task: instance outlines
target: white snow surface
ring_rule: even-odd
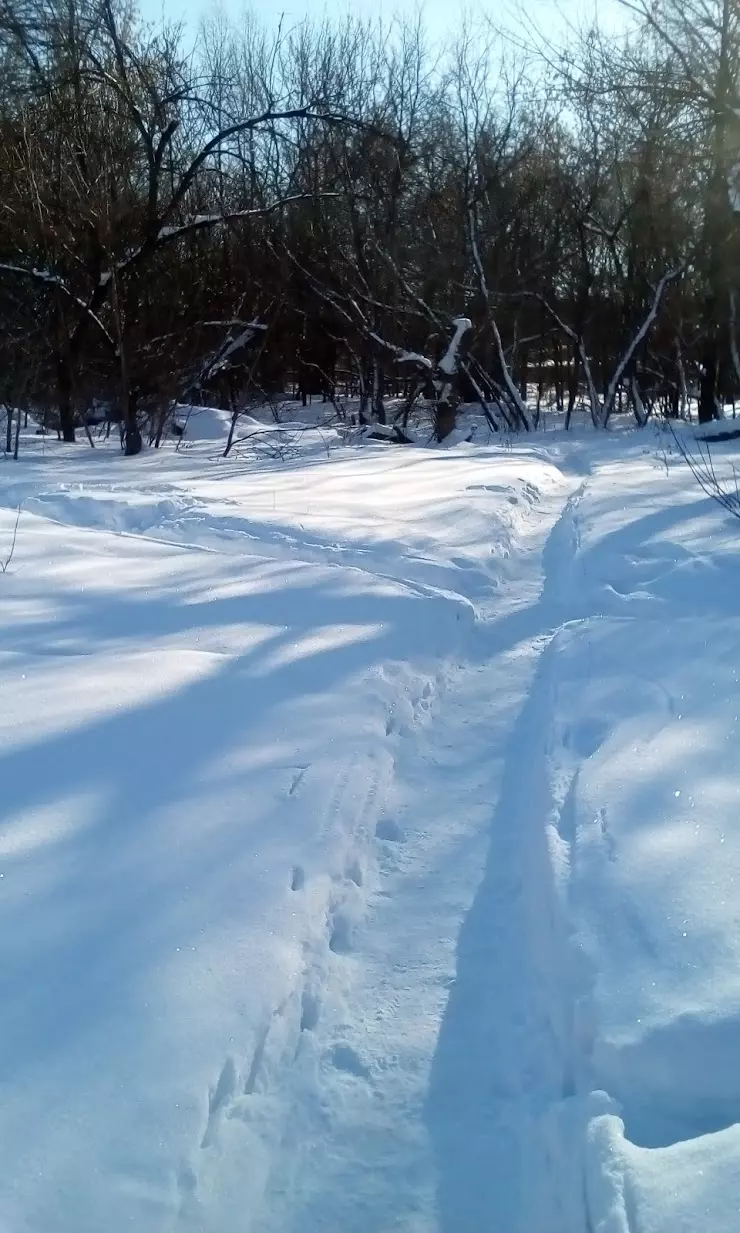
[[[648,431],[572,436],[546,434],[483,448],[326,447],[304,432],[295,456],[216,458],[210,439],[125,460],[115,450],[24,440],[19,462],[0,462],[0,561],[14,551],[0,580],[0,1230],[4,1233],[674,1233],[740,1229],[740,778],[738,774],[740,529]],[[728,475],[739,444],[716,446]]]

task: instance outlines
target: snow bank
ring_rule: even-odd
[[[731,1230],[737,1228],[740,1205],[740,1174],[737,1163],[740,1146],[740,1128],[736,1125],[724,1131],[649,1151],[635,1146],[625,1139],[622,1120],[614,1115],[604,1115],[593,1119],[589,1127],[587,1169],[593,1233],[694,1233],[698,1230]]]
[[[266,405],[254,408],[255,414],[241,412],[238,417],[235,438],[244,438],[254,434],[287,434],[292,438],[299,435],[311,437],[312,430],[321,429],[331,431],[336,414],[331,404],[318,402],[304,409],[299,402],[286,399],[276,404],[279,420],[275,419],[272,406]],[[225,444],[231,429],[232,413],[222,408],[179,403],[175,409],[175,419],[184,429],[184,436],[187,442],[221,441]]]
[[[737,669],[740,631],[734,600],[740,563],[736,527],[669,458],[661,478],[659,460],[632,454],[627,477],[622,460],[602,456],[567,513],[569,553],[562,561],[557,596],[561,620],[547,701],[551,847],[578,967],[574,1008],[578,1037],[579,1089],[603,1089],[616,1100],[620,1118],[608,1113],[594,1119],[588,1135],[589,1227],[607,1233],[706,1229],[728,1231],[737,1225],[737,1123],[740,1119],[740,1072],[735,1062],[740,1039],[739,924],[736,885],[740,843],[735,824],[740,804],[736,751],[740,694]]]
[[[221,441],[225,442],[228,437],[232,416],[230,412],[222,408],[193,405],[176,405],[175,410],[175,416],[177,423],[183,427],[186,439],[198,441]]]

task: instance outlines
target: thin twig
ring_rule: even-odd
[[[0,561],[0,573],[5,574],[12,561],[16,545],[19,521],[20,520],[22,505],[19,503],[14,529],[10,551],[4,561]]]
[[[673,425],[669,423],[669,428],[678,450],[703,492],[735,517],[740,519],[740,501],[736,493],[724,489],[716,472],[709,444],[705,442],[706,448],[706,458],[702,443],[698,442],[699,459],[694,455],[680,438]]]

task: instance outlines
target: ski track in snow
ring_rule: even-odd
[[[543,590],[534,611],[527,614],[530,627],[531,683],[509,739],[493,821],[488,862],[477,896],[463,924],[458,945],[457,975],[446,1011],[432,1075],[430,1103],[440,1171],[440,1222],[442,1233],[476,1233],[485,1212],[495,1233],[583,1233],[588,1227],[581,1153],[586,1111],[577,1099],[590,1091],[588,1069],[590,1042],[588,1028],[589,974],[570,935],[567,908],[554,880],[554,855],[567,867],[569,846],[563,823],[569,797],[554,799],[549,778],[552,696],[561,626],[569,622],[568,606],[579,543],[578,508],[584,485],[568,499],[545,544]],[[556,854],[548,847],[548,830],[555,837]]]
[[[579,1233],[587,1228],[582,1168],[572,1162],[581,1156],[585,1117],[575,1098],[586,1090],[587,1031],[583,1027],[588,988],[554,883],[545,820],[554,808],[547,786],[548,701],[560,623],[569,618],[560,610],[570,590],[579,541],[577,512],[583,485],[568,500],[545,543],[543,590],[534,612],[512,613],[511,621],[522,624],[509,649],[525,651],[533,677],[521,715],[513,728],[492,828],[491,864],[463,925],[458,948],[457,970],[431,1072],[427,1114],[439,1169],[439,1233],[477,1233],[484,1211],[501,1232]],[[355,930],[368,907],[359,870],[371,859],[373,840],[392,844],[404,841],[398,824],[382,816],[395,761],[390,748],[386,768],[346,766],[337,775],[325,822],[335,846],[345,850],[345,873],[331,883],[322,927],[305,948],[306,963],[302,987],[296,992],[292,1049],[283,1052],[283,1068],[299,1061],[303,1035],[317,1031],[338,963],[353,956]],[[212,1147],[222,1118],[248,1116],[243,1096],[253,1093],[269,1036],[269,1025],[260,1037],[252,1059],[243,1059],[239,1071],[228,1057],[208,1099],[208,1120],[201,1148]],[[389,704],[385,736],[402,740],[429,709],[435,686],[427,680],[409,704],[408,691]],[[306,1227],[301,1211],[311,1204],[300,1178],[278,1220],[268,1219],[264,1228]],[[367,1083],[371,1073],[351,1045],[338,1044],[330,1051],[330,1064]],[[372,1206],[358,1217],[342,1212],[342,1228],[374,1228]],[[531,750],[530,775],[521,777],[521,749]],[[501,635],[493,623],[492,655],[502,654]],[[192,1162],[185,1175],[197,1183],[198,1166]],[[476,641],[485,644],[488,632],[482,628]],[[306,887],[301,871],[298,880],[302,894]],[[315,1205],[325,1211],[326,1195]],[[365,785],[357,801],[357,781]],[[246,1069],[246,1085],[237,1076]]]

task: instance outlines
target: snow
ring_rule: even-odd
[[[221,224],[226,221],[221,214],[203,215],[199,214],[193,216],[182,223],[174,225],[164,225],[158,229],[157,240],[164,241],[171,239],[197,228],[210,225]]]
[[[285,400],[276,404],[277,422],[269,409],[264,407],[254,408],[262,417],[239,411],[234,439],[237,443],[245,440],[262,444],[267,452],[272,451],[275,456],[299,452],[304,457],[313,450],[325,455],[327,449],[339,442],[338,430],[327,420],[337,418],[333,406],[318,402],[311,408],[303,409],[297,401]],[[225,447],[231,428],[232,412],[218,407],[203,406],[196,404],[176,404],[173,410],[175,420],[184,430],[184,445],[189,449],[192,443],[201,446],[206,442],[217,443]],[[299,421],[298,413],[307,418]]]
[[[16,551],[0,582],[0,950],[5,996],[0,1031],[0,1228],[25,1233],[234,1233],[361,1233],[397,1227],[415,1233],[734,1233],[739,1218],[740,942],[737,729],[740,712],[737,524],[699,490],[677,453],[650,432],[534,434],[499,445],[429,450],[372,443],[323,449],[315,432],[297,433],[290,457],[213,452],[219,414],[208,409],[188,448],[155,450],[135,458],[27,438],[0,472],[0,560],[6,558],[20,506]],[[737,442],[712,445],[718,473],[731,478]]]
[[[223,346],[215,359],[209,366],[209,374],[213,374],[228,366],[231,357],[250,342],[258,332],[265,332],[267,327],[263,324],[255,321],[249,324],[234,337],[230,338]]]
[[[470,319],[461,317],[453,321],[454,332],[447,349],[438,366],[441,371],[451,376],[458,370],[460,345],[465,334],[472,330],[472,323]]]
[[[650,1151],[634,1146],[624,1139],[622,1121],[616,1116],[608,1114],[594,1118],[589,1128],[589,1149],[594,1161],[594,1175],[603,1184],[604,1174],[612,1174],[608,1216],[595,1226],[596,1233],[629,1233],[636,1228],[647,1233],[694,1233],[696,1229],[727,1230],[736,1228],[740,1209],[740,1177],[737,1166],[740,1137],[738,1127]]]
[[[383,349],[391,351],[395,356],[398,363],[415,365],[430,370],[433,366],[431,360],[427,357],[419,353],[410,351],[396,347],[386,342],[375,332],[369,331],[368,336],[374,341]]]

